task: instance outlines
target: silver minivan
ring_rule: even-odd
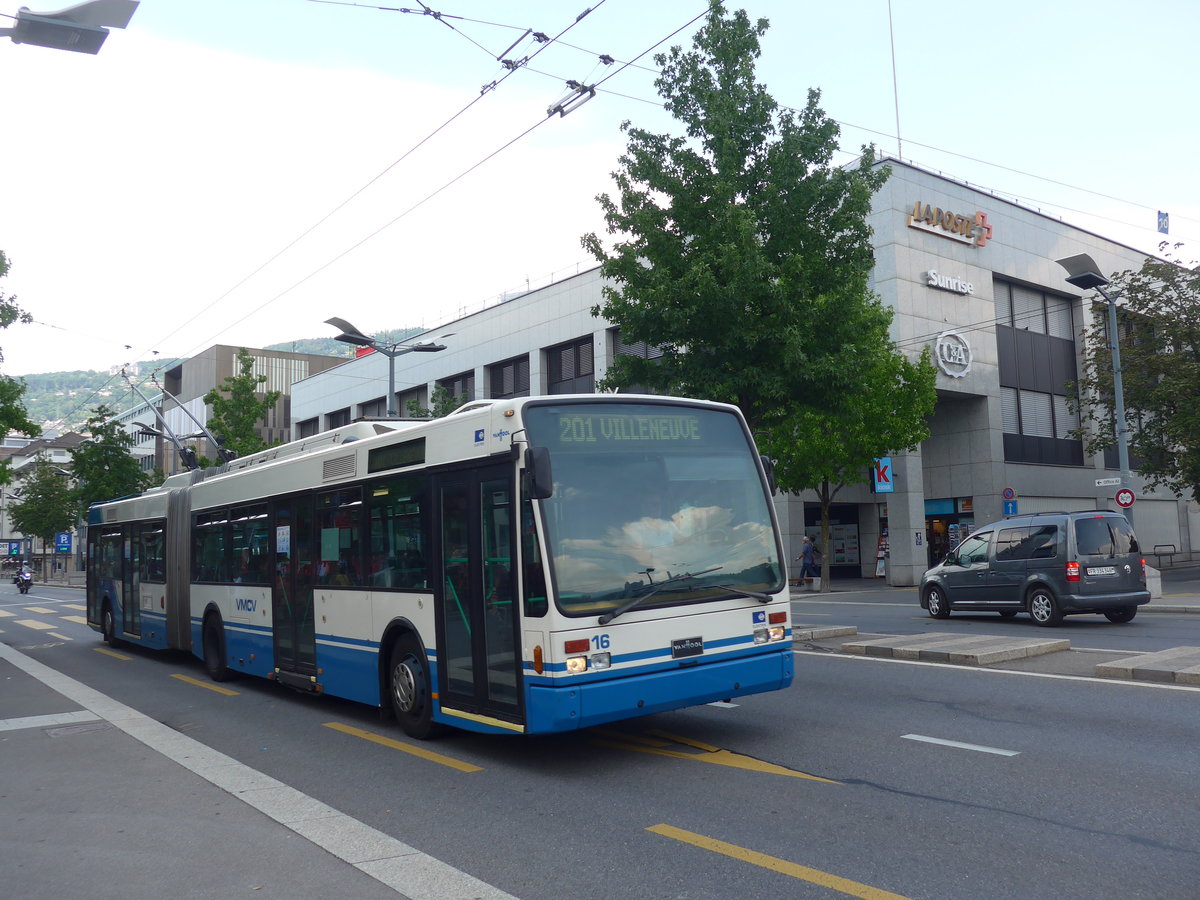
[[[1145,561],[1128,520],[1120,513],[1102,510],[1074,512],[1052,512],[1018,516],[984,526],[961,542],[942,562],[925,573],[920,584],[920,604],[933,618],[945,618],[953,611],[994,611],[1007,618],[1026,611],[1039,626],[1058,626],[1065,615],[1098,613],[1115,623],[1127,623],[1135,617],[1138,606],[1149,602]]]

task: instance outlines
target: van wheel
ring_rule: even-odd
[[[1038,626],[1056,626],[1061,624],[1063,616],[1060,608],[1053,595],[1046,588],[1036,588],[1030,593],[1028,602],[1029,614]]]
[[[419,642],[410,635],[405,635],[396,641],[391,652],[388,673],[389,694],[394,713],[403,731],[411,737],[421,740],[436,736],[443,729],[432,720],[432,703],[428,665]]]
[[[931,617],[939,619],[947,619],[950,613],[949,605],[942,591],[937,587],[930,587],[926,593],[926,603],[928,612]]]
[[[1127,623],[1133,620],[1137,612],[1136,605],[1104,612],[1105,617],[1111,622],[1120,624]]]
[[[204,621],[202,637],[204,667],[210,678],[216,682],[223,682],[229,679],[230,673],[225,661],[225,647],[223,629],[218,615],[210,615]]]

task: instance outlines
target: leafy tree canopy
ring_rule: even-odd
[[[41,428],[31,421],[22,401],[25,390],[24,382],[0,374],[0,437],[14,432],[32,437],[40,434]],[[15,297],[0,291],[0,328],[6,328],[17,322],[26,324],[32,321],[32,316],[17,305]],[[0,464],[0,485],[11,481],[11,471],[7,460]],[[0,249],[0,279],[6,276],[10,268],[10,263],[4,252]],[[4,356],[0,351],[0,363]]]
[[[105,405],[94,408],[84,427],[91,437],[72,450],[72,473],[75,479],[74,497],[78,515],[82,518],[91,504],[139,493],[149,487],[154,477],[142,471],[137,460],[129,453],[134,440],[113,416],[115,411]]]
[[[585,235],[582,245],[601,262],[601,273],[612,281],[593,313],[614,322],[626,343],[642,341],[663,351],[659,359],[617,355],[602,387],[642,385],[651,390],[737,403],[765,450],[779,458],[779,486],[792,491],[822,487],[823,519],[839,486],[865,480],[873,457],[913,447],[929,433],[925,422],[933,409],[935,372],[927,354],[913,362],[896,351],[888,335],[892,314],[867,288],[874,257],[867,222],[872,197],[890,173],[876,165],[873,148],[865,147],[856,167],[833,166],[839,128],[819,106],[819,92],[812,90],[802,111],[783,110],[753,77],[767,20],[751,23],[744,10],[727,15],[721,2],[714,0],[690,52],[677,47],[655,58],[663,73],[655,82],[667,110],[684,125],[685,137],[657,134],[624,123],[629,142],[614,176],[618,196],[599,195],[609,234],[620,235],[610,253],[595,234]]]
[[[1138,470],[1151,486],[1164,486],[1178,495],[1200,498],[1200,268],[1195,261],[1185,264],[1171,253],[1181,246],[1160,245],[1163,258],[1147,257],[1140,269],[1117,273],[1106,291],[1118,301],[1121,367],[1129,449]],[[1113,397],[1113,370],[1105,307],[1101,307],[1086,335],[1084,364],[1078,385],[1083,397],[1100,398],[1100,403],[1083,402],[1080,435],[1090,453],[1116,446],[1116,414],[1107,399]]]
[[[43,456],[39,456],[31,465],[31,471],[22,480],[20,489],[21,499],[10,507],[11,520],[15,529],[23,534],[37,536],[47,544],[51,543],[57,533],[70,530],[77,522],[77,508],[74,501],[69,474],[59,469]]]
[[[239,374],[225,378],[220,386],[209,391],[203,401],[212,407],[213,412],[208,421],[208,428],[223,446],[241,456],[249,455],[264,449],[268,446],[255,429],[263,421],[282,395],[280,391],[263,392],[261,388],[267,381],[266,375],[253,375],[254,358],[246,348],[240,348],[238,354]]]
[[[467,402],[469,398],[465,395],[455,395],[445,387],[439,384],[433,390],[431,394],[431,407],[422,407],[415,401],[410,401],[407,410],[408,416],[412,418],[440,418],[454,411]]]

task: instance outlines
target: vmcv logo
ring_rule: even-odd
[[[255,612],[257,602],[256,598],[237,598],[235,602],[237,610],[243,612]]]

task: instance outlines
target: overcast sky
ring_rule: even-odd
[[[251,347],[336,333],[322,321],[335,314],[369,332],[416,325],[434,328],[502,296],[593,265],[580,246],[581,234],[602,228],[594,196],[610,189],[625,118],[658,131],[678,130],[659,108],[650,47],[689,43],[703,0],[445,0],[442,18],[317,0],[144,0],[126,31],[114,30],[96,57],[1,42],[0,244],[14,267],[0,286],[37,320],[0,333],[6,375],[108,367],[140,359],[189,357],[216,342]],[[888,0],[762,0],[727,5],[770,20],[758,76],[781,105],[803,106],[808,87],[821,88],[826,113],[843,124],[843,163],[865,143],[1150,252],[1157,244],[1156,211],[1171,214],[1171,239],[1189,242],[1190,258],[1200,255],[1200,179],[1196,179],[1199,5],[1195,0],[1011,0],[992,4],[942,0],[892,0],[890,29]],[[566,117],[545,115],[570,80],[602,84],[595,98]],[[508,55],[537,57],[513,72],[495,60],[528,29],[559,39],[542,47],[527,36]]]

